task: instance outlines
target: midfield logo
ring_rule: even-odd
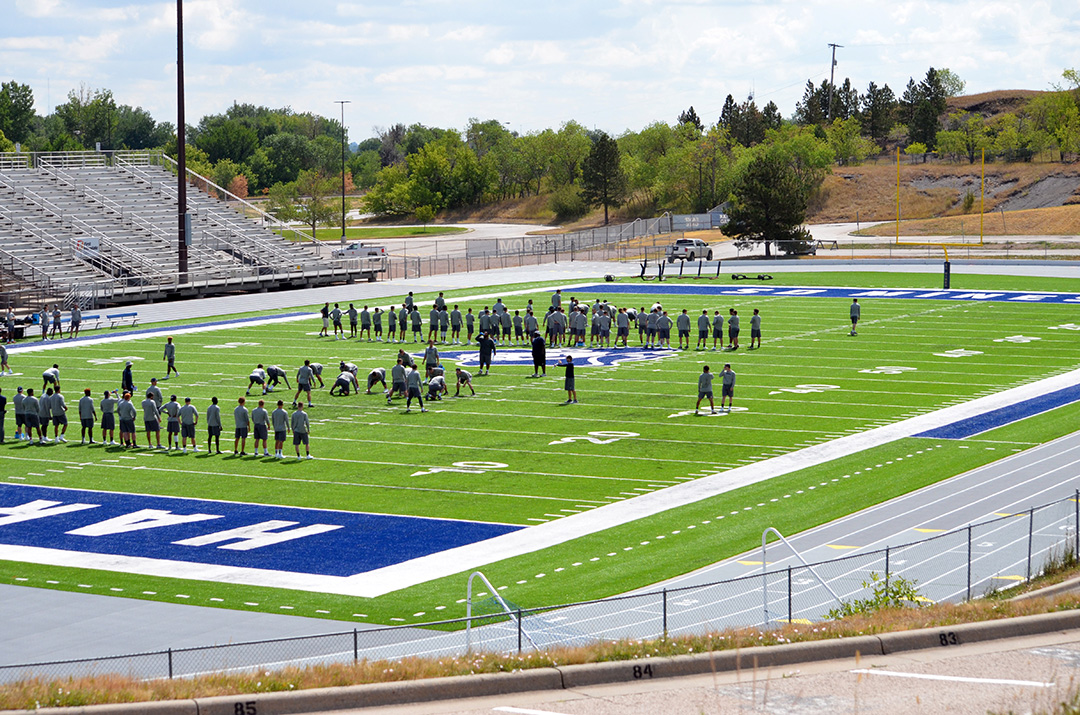
[[[617,366],[624,363],[640,362],[657,360],[677,355],[678,351],[667,349],[641,349],[635,348],[621,349],[595,349],[552,347],[548,346],[547,351],[547,364],[552,365],[557,362],[563,362],[566,355],[571,355],[578,366]],[[494,365],[517,365],[532,366],[533,362],[531,350],[518,348],[498,349],[492,361]],[[440,351],[440,358],[456,363],[463,367],[475,367],[479,365],[479,351],[463,350]],[[422,363],[423,353],[414,353],[418,365]]]

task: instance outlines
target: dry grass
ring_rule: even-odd
[[[811,625],[791,625],[767,632],[751,629],[716,632],[700,636],[684,636],[655,640],[624,640],[586,647],[557,649],[513,656],[487,654],[437,659],[411,659],[309,667],[172,680],[146,681],[120,676],[49,680],[37,678],[0,686],[0,709],[19,709],[168,700],[264,692],[275,692],[484,673],[511,672],[532,668],[672,656],[935,627],[1068,610],[1080,609],[1080,594],[1066,594],[1053,599],[1034,599],[1018,602],[990,599],[963,604],[940,604],[918,609],[891,609],[838,621]]]
[[[987,212],[983,217],[983,236],[1080,236],[1080,205],[1074,205],[1018,211],[1004,212],[1004,217],[999,213]],[[978,213],[959,216],[901,221],[901,236],[979,236],[980,217]],[[895,236],[895,222],[861,230],[857,235],[880,236]]]
[[[845,222],[894,220],[896,215],[896,166],[891,160],[851,167],[838,167],[823,183],[821,207],[808,217],[809,223]],[[902,158],[900,170],[900,197],[903,217],[908,220],[963,213],[963,199],[968,190],[972,190],[978,204],[981,165],[943,163],[911,164]],[[1077,175],[1077,169],[1058,163],[1021,163],[1017,164],[987,164],[986,169],[987,195],[984,208],[989,211],[1011,196],[1024,194],[1035,182],[1048,176],[1063,175]],[[935,181],[956,184],[957,188],[941,187],[919,189],[917,184]],[[960,187],[966,180],[968,187]]]

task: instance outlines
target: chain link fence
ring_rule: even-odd
[[[1070,497],[912,542],[807,565],[800,564],[707,584],[645,592],[575,603],[529,608],[493,598],[474,600],[472,619],[456,619],[405,626],[365,628],[310,636],[172,649],[102,658],[0,665],[0,683],[31,677],[58,678],[119,673],[147,680],[411,657],[458,656],[470,651],[509,653],[554,647],[578,646],[621,639],[647,639],[747,627],[771,628],[790,623],[811,623],[824,620],[841,602],[871,597],[873,588],[888,590],[900,578],[914,584],[922,602],[958,602],[980,597],[1027,581],[1053,566],[1071,562],[1080,551],[1080,494],[1079,490]]]

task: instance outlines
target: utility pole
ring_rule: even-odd
[[[836,49],[844,47],[834,43],[829,43],[828,46],[832,48],[832,56],[830,70],[829,95],[827,112],[826,114],[827,120],[831,122],[832,118],[832,111],[834,87],[834,76],[835,66],[837,65],[836,56]]]
[[[186,180],[185,94],[184,77],[183,0],[177,0],[177,91],[178,187],[178,286],[188,282],[188,248],[191,238],[190,220],[187,209]]]

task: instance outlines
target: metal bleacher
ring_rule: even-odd
[[[385,266],[373,261],[323,259],[309,239],[202,177],[189,172],[188,210],[192,220],[192,242],[188,249],[188,273],[184,282],[178,272],[177,168],[170,158],[159,152],[68,152],[44,154],[0,154],[0,294],[0,299],[29,306],[36,294],[48,300],[94,306],[185,296],[309,286],[373,278]]]

